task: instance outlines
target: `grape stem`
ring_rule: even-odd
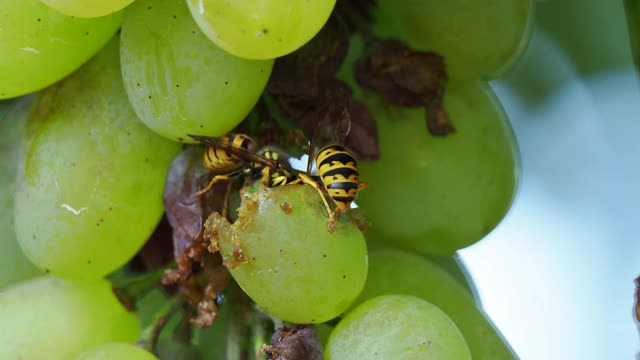
[[[263,359],[261,350],[263,346],[269,341],[268,330],[267,330],[271,323],[271,320],[263,312],[259,311],[253,311],[252,315],[251,334],[251,352],[249,355],[249,360],[258,360]]]
[[[192,326],[190,321],[191,317],[189,315],[189,308],[187,302],[181,301],[181,312],[185,315],[179,325],[174,329],[173,334],[173,338],[177,341],[187,344],[191,342],[192,336]]]
[[[227,359],[247,359],[245,348],[247,331],[246,314],[246,308],[244,304],[233,303],[229,303],[230,309],[230,316],[227,333]]]

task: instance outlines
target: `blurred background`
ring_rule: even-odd
[[[638,331],[632,313],[634,302],[634,280],[640,272],[640,79],[635,71],[623,1],[597,0],[537,1],[535,30],[529,48],[515,70],[492,85],[502,102],[511,121],[521,151],[521,174],[519,190],[511,211],[501,225],[481,242],[460,252],[461,256],[477,286],[479,295],[486,311],[522,359],[633,359],[640,350]]]

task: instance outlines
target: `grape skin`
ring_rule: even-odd
[[[0,252],[0,289],[20,281],[26,280],[42,274],[25,256],[17,241],[13,220],[13,216],[17,168],[24,146],[22,142],[22,134],[32,101],[32,97],[26,97],[6,105],[7,113],[2,114],[4,108],[0,107],[0,148],[4,150],[0,154],[0,190],[0,214]]]
[[[416,50],[427,51],[434,51],[445,57],[449,78],[457,80],[475,80],[488,77],[494,78],[504,73],[524,51],[531,36],[534,18],[534,0],[528,0],[412,0],[400,2],[392,0],[379,0],[374,12],[374,32],[380,36],[400,39]]]
[[[38,0],[0,0],[0,15],[3,31],[0,31],[0,69],[2,69],[2,78],[0,82],[0,99],[16,97],[41,89],[63,78],[78,68],[105,45],[121,25],[123,17],[120,13],[94,19],[85,19],[73,18],[60,14],[46,6]]]
[[[515,141],[506,116],[494,94],[485,82],[453,83],[447,84],[444,108],[456,127],[456,132],[444,137],[436,137],[429,134],[425,127],[425,109],[384,106],[377,96],[361,96],[369,106],[377,122],[381,155],[378,161],[361,163],[361,178],[377,191],[364,191],[359,196],[358,203],[372,224],[371,231],[394,241],[395,246],[431,255],[449,255],[482,239],[503,219],[513,201],[517,179],[517,155]]]
[[[476,296],[477,291],[467,270],[464,265],[456,254],[448,256],[427,256],[427,259],[435,263],[450,275],[471,294],[473,294],[476,301],[480,301]],[[380,233],[369,231],[365,231],[365,238],[369,252],[379,250],[395,248],[395,239],[384,238]]]
[[[87,351],[76,357],[75,360],[150,360],[157,360],[158,358],[147,351],[135,345],[123,343],[108,343],[110,344],[105,344]]]
[[[134,1],[135,0],[111,0],[107,1],[101,0],[40,0],[45,4],[55,10],[65,15],[83,18],[92,18],[105,16],[116,12],[122,9]]]
[[[207,37],[222,49],[236,56],[249,59],[271,59],[285,55],[298,49],[318,33],[329,17],[335,4],[335,0],[274,0],[266,2],[259,0],[237,2],[231,2],[223,0],[186,0],[194,18]]]
[[[42,277],[20,283],[0,292],[0,324],[3,324],[3,331],[0,331],[0,359],[69,359],[86,350],[106,342],[132,342],[138,339],[140,329],[135,315],[127,312],[113,294],[110,284],[104,280],[76,283],[49,277]]]
[[[29,140],[23,175],[18,182],[15,204],[15,225],[18,241],[29,259],[41,269],[61,277],[72,279],[97,279],[116,269],[132,258],[153,231],[162,214],[162,194],[164,181],[170,162],[180,148],[178,144],[159,137],[139,122],[129,104],[119,74],[118,40],[116,36],[99,55],[72,76],[39,94],[27,124]]]
[[[122,74],[129,99],[139,118],[150,128],[166,138],[181,142],[196,143],[186,134],[197,134],[211,136],[220,136],[230,131],[247,116],[261,95],[270,75],[274,60],[257,61],[241,59],[229,54],[212,44],[199,30],[184,1],[162,0],[138,0],[128,9],[121,36],[121,52]]]
[[[341,320],[331,334],[324,357],[329,360],[388,359],[420,359],[457,360],[472,359],[463,337],[451,319],[437,307],[426,301],[416,297],[405,295],[383,295],[362,303]]]
[[[447,314],[455,323],[460,331],[464,336],[474,359],[485,360],[513,359],[517,358],[502,337],[482,311],[476,304],[471,294],[457,282],[454,278],[428,259],[398,249],[373,250],[369,254],[369,270],[365,286],[359,297],[352,306],[356,306],[374,297],[386,294],[405,294],[419,297],[435,305]]]
[[[327,227],[328,216],[314,188],[306,185],[290,185],[249,192],[243,199],[243,214],[233,227],[222,228],[219,242],[222,255],[228,261],[234,257],[234,241],[238,242],[247,262],[230,269],[232,276],[247,294],[264,310],[283,320],[294,323],[321,323],[340,315],[358,296],[366,279],[367,267],[366,247],[363,235],[355,225],[344,220],[337,221],[335,233],[329,234]],[[284,212],[280,206],[283,202],[291,206],[291,213]]]

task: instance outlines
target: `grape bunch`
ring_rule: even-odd
[[[531,29],[533,0],[378,1],[364,0],[292,0],[231,2],[218,0],[84,0],[0,0],[0,186],[0,295],[0,359],[513,359],[517,357],[481,309],[472,282],[454,253],[484,238],[506,215],[517,187],[518,151],[506,116],[487,81],[506,73],[526,47]],[[219,142],[209,150],[197,140],[246,133],[244,145]],[[329,143],[346,150],[315,156]],[[351,210],[337,211],[339,204],[347,205],[355,197]],[[222,179],[202,191],[215,175]]]

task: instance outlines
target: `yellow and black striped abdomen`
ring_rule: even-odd
[[[349,150],[339,145],[329,145],[320,150],[316,158],[316,162],[321,180],[329,195],[341,210],[347,210],[357,194],[359,186],[359,170],[356,160]]]
[[[210,145],[205,151],[203,159],[203,165],[209,169],[220,172],[226,172],[234,170],[240,167],[244,162],[243,160],[236,156],[225,150],[225,147],[231,147],[242,148],[250,151],[254,146],[253,140],[245,135],[239,134],[237,135],[226,135],[220,138],[217,145]]]

